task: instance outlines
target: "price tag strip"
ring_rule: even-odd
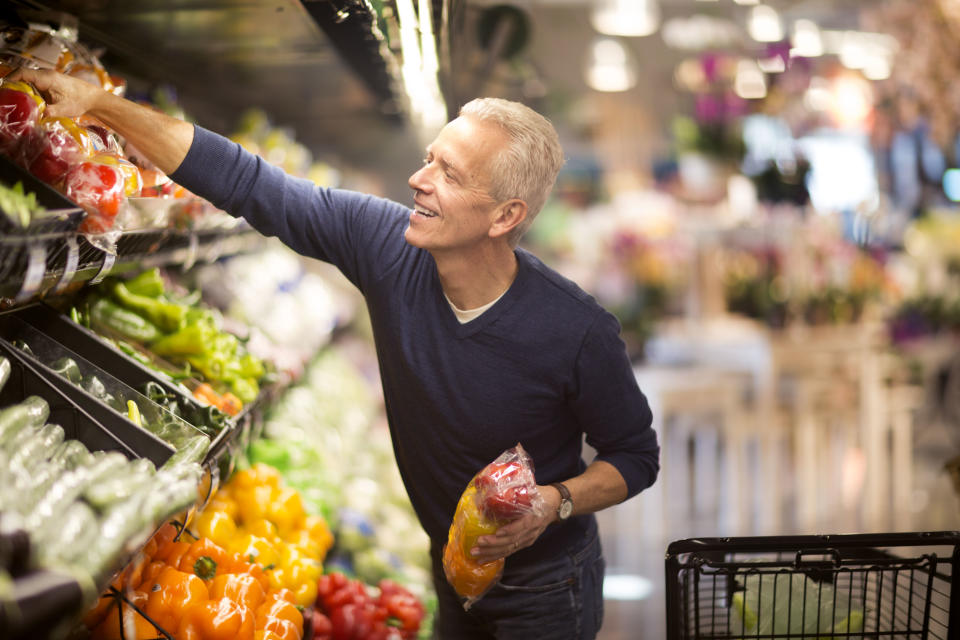
[[[46,273],[46,259],[47,253],[45,243],[40,242],[30,244],[27,250],[28,263],[20,290],[14,299],[14,303],[22,303],[34,297],[38,292]]]
[[[104,252],[104,260],[99,271],[95,277],[89,281],[89,284],[94,285],[99,284],[109,273],[112,269],[116,261],[116,255],[113,253]]]
[[[61,277],[52,292],[58,294],[63,293],[73,280],[75,276],[79,262],[79,247],[76,235],[71,235],[66,238],[67,257]]]
[[[187,250],[187,254],[183,262],[182,267],[183,271],[187,271],[194,266],[199,252],[199,240],[196,233],[191,233],[189,237],[189,244]]]

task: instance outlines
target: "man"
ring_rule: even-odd
[[[21,70],[14,77],[33,83],[48,100],[48,115],[92,115],[119,133],[181,185],[303,254],[335,264],[364,294],[371,317],[389,424],[398,465],[415,511],[431,540],[435,585],[439,596],[438,636],[445,639],[496,638],[594,638],[601,623],[603,564],[594,512],[620,502],[652,484],[658,471],[658,448],[648,404],[637,386],[614,318],[574,284],[548,268],[516,244],[545,201],[564,160],[556,132],[546,119],[521,104],[492,98],[470,101],[427,149],[423,166],[410,177],[414,209],[372,196],[324,188],[290,176],[224,138],[53,72]],[[519,441],[531,456],[547,512],[523,517],[478,540],[473,556],[482,562],[507,557],[502,580],[466,612],[444,578],[440,557],[460,493],[478,470]],[[588,467],[582,459],[582,435],[599,454]]]

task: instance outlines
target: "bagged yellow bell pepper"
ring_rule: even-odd
[[[489,590],[501,577],[505,562],[504,558],[482,563],[472,558],[470,551],[480,536],[492,535],[503,525],[528,513],[543,513],[545,503],[537,488],[532,461],[521,445],[517,445],[503,453],[474,476],[462,494],[457,506],[443,554],[444,571],[448,581],[460,597],[465,599],[463,605],[466,611]]]

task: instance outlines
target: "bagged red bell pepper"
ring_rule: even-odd
[[[448,535],[448,541],[444,548],[443,562],[446,578],[458,595],[465,599],[463,605],[466,611],[489,590],[501,577],[505,562],[504,558],[484,563],[478,562],[469,553],[480,536],[493,534],[502,526],[527,514],[544,514],[545,503],[537,488],[532,460],[519,443],[514,447],[507,450],[476,474],[461,495]]]

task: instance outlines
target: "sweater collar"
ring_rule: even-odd
[[[505,311],[511,308],[516,301],[522,294],[529,276],[530,265],[528,260],[529,254],[521,249],[515,249],[514,253],[517,260],[518,270],[513,282],[504,294],[488,309],[478,317],[465,323],[460,323],[443,293],[435,263],[433,267],[433,282],[435,290],[435,295],[444,323],[454,334],[458,338],[466,338],[474,335],[497,320]]]

